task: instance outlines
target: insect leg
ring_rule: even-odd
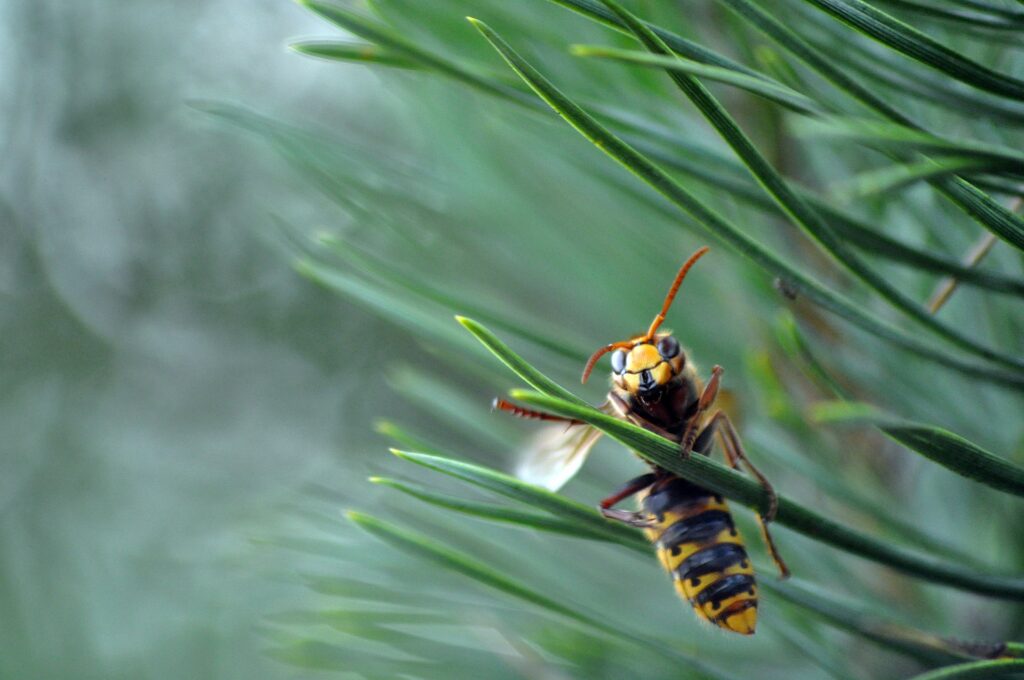
[[[728,458],[730,466],[736,469],[741,469],[737,463],[741,462],[769,494],[769,508],[764,517],[769,522],[774,520],[778,507],[777,495],[767,478],[751,462],[745,453],[740,439],[731,421],[723,411],[717,411],[712,417],[710,422],[718,427],[718,431],[722,438],[724,446],[723,450]]]
[[[689,456],[698,434],[698,427],[701,415],[714,403],[719,387],[720,379],[723,369],[717,365],[712,368],[712,374],[699,399],[696,411],[688,423],[681,439],[681,448],[684,459]]]
[[[717,411],[712,417],[707,428],[717,428],[728,463],[733,469],[740,470],[741,461],[756,478],[769,495],[770,499],[770,505],[767,515],[757,515],[763,538],[770,556],[775,563],[780,573],[780,578],[788,578],[790,574],[789,570],[779,553],[767,525],[774,519],[778,506],[777,495],[767,478],[750,462],[745,453],[738,435],[731,421],[723,411]]]
[[[536,419],[545,421],[564,422],[570,425],[580,425],[585,424],[583,421],[550,414],[539,411],[524,408],[511,403],[503,399],[495,398],[491,408],[508,412],[517,417],[531,419]]]
[[[645,527],[650,525],[650,518],[640,513],[613,509],[612,506],[652,485],[657,480],[657,475],[653,473],[648,473],[630,480],[614,493],[599,503],[599,510],[604,517],[617,520],[636,527]]]

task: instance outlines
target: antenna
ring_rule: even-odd
[[[710,250],[705,246],[697,250],[682,266],[677,274],[665,299],[661,310],[652,323],[641,342],[649,342],[654,336],[660,326],[664,321],[668,311],[677,294],[683,280],[694,264],[705,254]],[[604,354],[619,349],[632,349],[637,343],[629,341],[624,341],[609,344],[597,350],[588,360],[583,371],[581,382],[586,383],[596,363]]]

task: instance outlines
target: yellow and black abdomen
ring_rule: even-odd
[[[757,587],[751,564],[726,503],[719,495],[674,476],[670,480],[656,483],[649,494],[642,500],[642,509],[656,521],[645,533],[655,545],[659,559],[673,578],[677,592],[689,601],[699,616],[722,628],[746,635],[754,634],[757,614]]]

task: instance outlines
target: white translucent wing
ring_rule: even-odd
[[[552,491],[558,490],[575,475],[582,465],[590,451],[602,434],[597,428],[587,425],[550,424],[540,428],[525,448],[515,470],[516,476],[524,481],[544,487]]]

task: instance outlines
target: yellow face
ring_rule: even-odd
[[[685,364],[685,356],[678,343],[670,334],[658,335],[652,342],[643,342],[642,338],[638,338],[639,343],[630,349],[618,349],[612,355],[613,379],[616,385],[634,395],[639,395],[654,391],[665,386],[680,374]]]

